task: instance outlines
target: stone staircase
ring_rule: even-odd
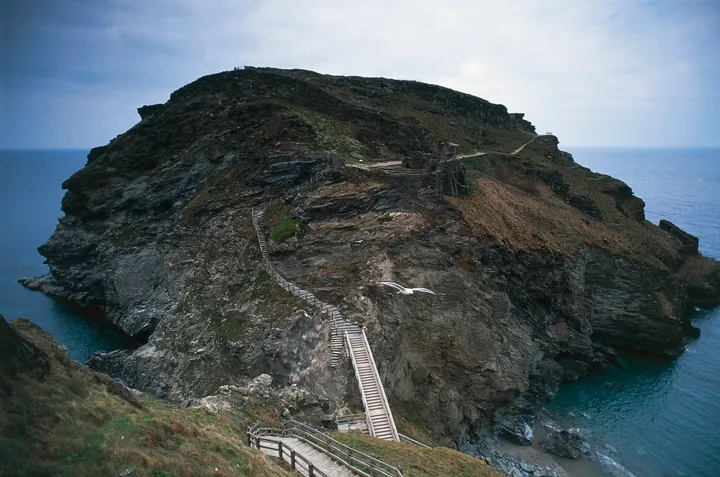
[[[330,365],[336,367],[342,362],[347,348],[354,368],[366,411],[367,424],[371,435],[383,439],[399,441],[398,435],[392,415],[376,365],[364,331],[358,326],[345,320],[336,306],[324,303],[311,293],[298,287],[285,279],[273,268],[269,258],[267,242],[262,229],[262,221],[265,210],[252,208],[252,220],[256,233],[265,269],[274,278],[276,282],[286,290],[317,308],[323,313],[328,315],[332,321],[332,328],[330,342]]]

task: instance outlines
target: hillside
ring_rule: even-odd
[[[150,395],[129,391],[105,375],[91,371],[70,359],[63,347],[37,326],[25,320],[18,320],[9,324],[0,316],[0,436],[0,475],[7,477],[114,476],[128,469],[135,469],[135,477],[235,476],[272,477],[299,475],[280,466],[279,461],[245,446],[245,431],[257,419],[278,418],[273,409],[259,402],[211,413],[202,408],[187,408],[161,402]],[[423,449],[396,443],[389,448],[389,460],[408,469],[407,476],[438,476],[438,469],[454,469],[452,474],[461,477],[493,477],[501,475],[476,459],[449,449]],[[355,448],[379,452],[388,444],[363,436],[353,436]]]
[[[0,476],[82,476],[115,475],[127,468],[138,468],[137,476],[187,476],[202,475],[291,476],[273,460],[247,447],[242,443],[246,429],[257,417],[257,413],[237,411],[231,413],[209,414],[203,409],[187,409],[163,403],[149,395],[134,394],[105,375],[93,372],[69,359],[65,349],[37,326],[25,320],[18,320],[9,324],[0,316],[0,341],[4,344],[0,359]],[[22,369],[12,370],[14,362],[26,363]],[[28,361],[26,353],[34,357],[35,361]],[[17,361],[7,354],[14,351]]]
[[[51,274],[24,282],[26,286],[103,311],[122,331],[143,341],[143,347],[94,356],[89,364],[140,390],[177,403],[213,393],[222,384],[243,384],[265,372],[280,386],[296,385],[329,403],[329,412],[360,403],[349,367],[329,368],[329,323],[316,311],[278,286],[263,269],[250,215],[251,207],[263,207],[273,267],[287,279],[341,309],[344,316],[365,326],[395,415],[424,428],[438,441],[453,444],[497,426],[513,434],[534,420],[533,406],[553,396],[562,380],[572,380],[605,366],[621,351],[677,356],[695,332],[688,319],[694,305],[713,306],[720,301],[720,266],[697,253],[697,240],[667,223],[661,228],[644,219],[644,203],[621,181],[587,170],[558,148],[557,136],[538,136],[523,115],[475,97],[433,85],[380,78],[339,77],[298,70],[247,68],[204,77],[174,92],[167,103],[139,108],[142,121],[107,144],[90,151],[87,165],[62,184],[67,190],[62,206],[66,215],[40,252],[47,258]],[[377,284],[379,279],[432,288],[437,296],[399,296]]]

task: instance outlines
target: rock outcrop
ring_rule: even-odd
[[[564,429],[550,423],[543,423],[547,433],[546,437],[541,441],[541,445],[544,450],[558,456],[567,458],[576,459],[580,457],[586,450],[586,446],[582,430],[577,428]]]
[[[430,429],[440,440],[457,441],[503,422],[510,433],[523,434],[527,409],[553,396],[562,380],[572,380],[607,365],[618,349],[677,356],[694,332],[689,320],[694,304],[716,305],[720,299],[720,266],[687,250],[676,238],[644,220],[644,205],[623,182],[583,168],[558,147],[557,137],[539,137],[516,155],[509,154],[533,138],[534,128],[521,115],[508,113],[505,107],[441,87],[389,79],[327,76],[305,71],[250,68],[206,76],[176,91],[164,105],[141,111],[142,121],[107,145],[90,151],[87,165],[64,183],[63,216],[51,240],[40,248],[50,267],[50,275],[25,281],[26,286],[102,311],[124,332],[146,343],[138,349],[97,354],[89,363],[134,388],[180,402],[213,394],[221,386],[268,373],[279,388],[296,385],[336,407],[359,402],[347,367],[328,367],[330,324],[319,312],[280,288],[263,269],[250,214],[251,207],[266,207],[266,235],[287,217],[299,224],[292,239],[268,245],[274,268],[287,279],[341,309],[344,316],[365,326],[395,416],[406,416]],[[398,296],[375,284],[379,279],[432,288],[437,296]],[[443,141],[458,144],[463,155],[484,148],[488,154],[448,160],[438,148]],[[399,164],[391,167],[349,167],[362,160],[364,165]]]
[[[692,256],[698,253],[699,242],[698,238],[684,231],[668,220],[660,220],[659,225],[658,223],[660,229],[668,233],[680,243],[680,248],[681,252],[687,255]]]
[[[50,361],[47,355],[32,343],[22,337],[7,323],[2,315],[0,315],[0,393],[9,392],[9,388],[5,385],[5,380],[9,378],[14,378],[21,374],[29,375],[39,378],[43,378],[49,373],[50,365]]]

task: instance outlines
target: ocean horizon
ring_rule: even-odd
[[[546,410],[567,425],[583,428],[587,439],[595,449],[621,464],[626,470],[608,468],[617,476],[658,477],[714,477],[720,474],[720,378],[717,371],[720,367],[720,308],[696,311],[692,323],[702,331],[700,337],[687,345],[685,353],[675,360],[647,357],[625,357],[622,367],[615,366],[572,383],[563,385],[554,400],[545,405]],[[577,162],[597,172],[610,175],[626,182],[646,204],[646,219],[655,224],[665,218],[700,239],[699,250],[704,256],[720,259],[720,166],[720,148],[667,148],[661,149],[597,148],[567,148]]]

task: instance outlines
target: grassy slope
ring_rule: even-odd
[[[509,153],[532,138],[531,134],[527,132],[494,127],[477,118],[470,117],[449,106],[435,103],[411,92],[396,91],[390,95],[383,86],[377,84],[378,78],[369,78],[363,84],[357,84],[350,78],[324,75],[298,70],[272,70],[278,74],[294,77],[320,88],[333,97],[346,103],[349,107],[372,111],[398,118],[413,117],[436,138],[457,143],[462,153],[470,153],[475,151],[491,150]],[[314,105],[300,105],[286,99],[264,99],[260,102],[281,104],[291,110],[303,121],[311,125],[317,134],[316,140],[310,145],[312,149],[331,152],[343,157],[348,162],[356,162],[359,157],[370,161],[365,145],[355,137],[361,127],[352,120],[340,120],[319,107],[311,109]],[[438,87],[447,95],[451,91]],[[463,94],[455,91],[456,96]]]
[[[298,474],[284,470],[276,460],[245,446],[245,430],[258,419],[275,420],[277,415],[259,406],[211,414],[203,409],[192,409],[166,404],[146,394],[133,395],[106,376],[92,371],[69,359],[65,351],[36,325],[20,319],[12,324],[15,329],[51,357],[51,374],[42,381],[26,378],[11,382],[13,394],[10,398],[0,396],[0,477],[63,476],[74,477],[116,475],[125,468],[137,468],[139,477],[220,476],[289,476]],[[377,440],[367,436],[335,433],[337,438],[356,448],[373,454],[393,465],[402,467],[407,477],[424,476],[491,477],[502,476],[481,461],[447,448],[422,449],[414,446]],[[419,439],[426,436],[414,433]]]
[[[610,177],[593,173],[576,164],[562,164],[543,157],[548,147],[529,145],[515,158],[509,156],[491,155],[463,159],[471,180],[473,195],[462,198],[448,198],[462,213],[466,221],[476,233],[488,236],[512,250],[558,253],[572,253],[582,246],[587,245],[606,249],[616,254],[648,263],[663,270],[669,258],[675,258],[677,253],[671,239],[648,221],[639,222],[626,217],[616,208],[614,199],[601,191],[606,185],[620,182]],[[546,184],[522,172],[527,168],[560,172],[571,193],[589,198],[597,207],[603,217],[602,221],[589,217],[557,195]]]
[[[408,444],[384,441],[356,432],[349,433],[335,433],[333,437],[350,446],[384,461],[400,469],[405,477],[435,477],[439,476],[454,477],[500,477],[504,475],[488,466],[480,460],[448,448],[440,447],[428,449]]]
[[[245,430],[261,414],[268,414],[261,409],[210,414],[203,409],[188,409],[163,403],[148,395],[140,395],[135,403],[132,395],[123,395],[122,388],[105,376],[97,374],[74,362],[38,328],[28,323],[16,322],[14,326],[28,339],[52,356],[51,376],[42,381],[23,379],[13,383],[14,394],[0,405],[0,473],[3,477],[16,476],[87,476],[114,475],[128,467],[137,467],[139,476],[287,476],[292,475],[281,468],[275,460],[248,448],[244,443]]]

